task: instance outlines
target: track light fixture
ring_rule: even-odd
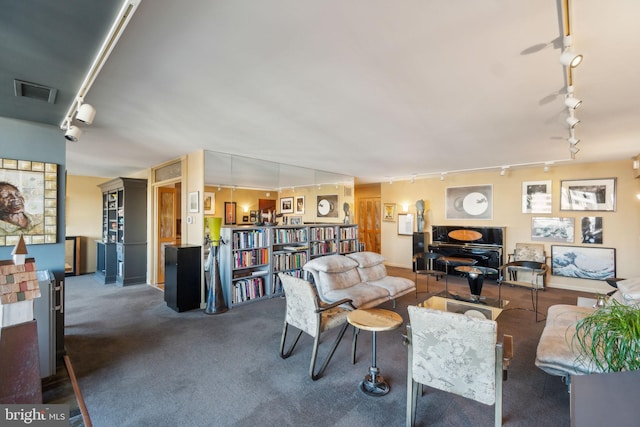
[[[78,109],[76,116],[76,120],[77,120],[87,125],[91,125],[95,117],[96,111],[94,107],[89,104],[83,103],[82,104],[80,100],[80,106]]]
[[[82,130],[78,127],[74,125],[72,125],[67,127],[67,129],[65,133],[65,139],[72,142],[78,142],[79,138],[82,134]]]
[[[565,48],[560,56],[560,61],[565,67],[574,68],[581,64],[583,56],[574,52],[571,43],[571,37],[572,36],[568,35],[564,37],[563,43]]]
[[[567,124],[568,124],[570,129],[573,129],[576,125],[580,123],[580,120],[575,117],[572,115],[570,115],[566,120]]]
[[[579,152],[581,150],[574,145],[571,145],[569,149],[570,155],[571,155],[571,159],[575,159],[575,154]]]
[[[573,137],[568,138],[568,141],[572,147],[576,145],[580,142],[580,140],[572,136]]]
[[[444,181],[445,177],[445,173],[441,173],[440,178],[441,181]]]

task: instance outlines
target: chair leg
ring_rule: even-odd
[[[502,427],[502,414],[503,410],[502,406],[503,388],[503,346],[499,343],[496,347],[496,355],[495,378],[495,404],[494,402],[495,409],[495,422],[494,420],[495,427]]]
[[[326,368],[335,351],[347,328],[349,324],[346,321],[340,330],[336,339],[318,372],[314,373],[318,350],[320,337],[320,333],[317,333],[315,339],[314,337],[314,342],[312,358],[310,366],[310,376],[314,381],[318,379],[322,374]]]
[[[284,352],[286,337],[288,328],[288,324],[285,320],[284,324],[283,331],[281,339],[280,348],[280,357],[284,359],[288,358],[291,354],[299,339],[303,332],[300,330],[288,350]]]
[[[359,333],[359,329],[355,327],[354,328],[352,342],[352,364],[354,364],[356,363],[355,358],[356,360],[356,353],[357,337]]]

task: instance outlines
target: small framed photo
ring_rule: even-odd
[[[242,220],[243,223],[248,223],[249,221],[249,216],[247,215],[243,215]]]
[[[295,213],[298,214],[304,214],[305,210],[305,197],[303,196],[296,196],[295,199]]]
[[[250,222],[254,223],[259,221],[258,218],[258,211],[256,210],[251,210],[250,213]]]
[[[214,215],[215,213],[215,193],[211,192],[204,192],[203,209],[205,215]]]
[[[561,181],[561,191],[560,210],[571,211],[616,211],[616,178],[607,178],[605,179],[565,180]]]
[[[552,211],[552,180],[546,180],[544,181],[528,181],[522,183],[522,213],[550,214]]]
[[[225,212],[225,225],[232,225],[236,224],[236,202],[224,202]]]
[[[198,213],[199,211],[199,193],[200,192],[196,191],[194,192],[190,192],[188,195],[188,204],[189,212],[192,213]]]
[[[414,218],[414,214],[398,214],[398,235],[413,235]]]
[[[384,203],[383,210],[383,221],[391,221],[391,222],[395,221],[396,205],[395,203]]]
[[[534,241],[544,241],[570,243],[574,242],[575,227],[574,218],[562,217],[532,217],[531,234],[531,239]]]
[[[584,244],[603,244],[603,218],[599,216],[586,216],[581,218],[581,242]]]
[[[616,277],[616,265],[615,248],[569,246],[551,245],[551,252],[552,275],[576,278],[597,280],[601,281],[612,277]]]
[[[289,216],[288,218],[290,226],[291,225],[302,225],[302,217],[300,216]]]
[[[292,213],[294,212],[293,207],[293,197],[286,197],[280,199],[280,213]]]

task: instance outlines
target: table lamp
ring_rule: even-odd
[[[218,259],[219,249],[219,244],[226,244],[221,238],[221,231],[222,217],[205,217],[209,231],[211,245],[206,269],[209,271],[207,302],[205,310],[205,314],[218,314],[228,311],[227,305],[225,305],[219,269],[219,263]]]

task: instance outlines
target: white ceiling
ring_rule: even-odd
[[[85,100],[98,110],[93,126],[87,127],[79,142],[67,144],[67,168],[72,175],[123,176],[202,148],[354,176],[361,183],[454,171],[570,160],[564,100],[566,77],[559,59],[562,43],[561,0],[357,1],[315,0],[240,1],[236,0],[143,0]],[[575,162],[628,159],[640,153],[640,86],[635,81],[640,72],[640,3],[636,0],[583,0],[571,2],[573,46],[586,59],[573,73],[575,95],[584,102],[575,115],[582,120],[575,132],[581,141]]]

